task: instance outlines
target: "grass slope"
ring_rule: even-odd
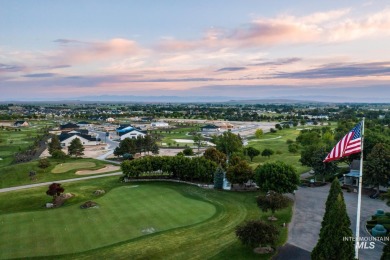
[[[62,173],[67,172],[73,170],[78,170],[89,169],[94,167],[97,165],[93,162],[84,161],[82,162],[70,162],[58,164],[50,171],[53,173]]]
[[[39,214],[48,226],[52,219],[51,212],[59,212],[59,219],[66,225],[81,225],[77,222],[85,223],[85,218],[79,217],[77,221],[71,222],[66,216],[72,215],[65,212],[80,214],[94,213],[89,216],[97,218],[91,223],[93,228],[83,229],[82,243],[90,248],[94,248],[93,243],[108,243],[108,245],[81,253],[71,253],[78,247],[75,243],[78,230],[74,229],[71,234],[61,226],[57,226],[56,239],[66,235],[68,245],[59,245],[69,248],[65,255],[50,256],[46,258],[67,259],[103,259],[107,258],[116,259],[242,259],[269,259],[270,255],[259,256],[253,253],[251,249],[244,246],[238,241],[235,235],[235,227],[247,219],[266,219],[271,213],[264,214],[257,208],[255,198],[260,193],[256,192],[237,193],[202,189],[194,186],[170,183],[140,183],[124,185],[118,182],[116,177],[78,182],[65,184],[65,192],[76,193],[75,197],[66,202],[63,208],[54,210],[47,210],[41,207],[46,202],[50,200],[49,196],[43,195],[48,187],[0,194],[0,217],[22,215],[26,222],[31,223],[31,218],[26,218],[24,214]],[[114,237],[121,236],[122,241],[110,245],[107,240],[107,236],[100,231],[104,225],[112,225],[103,218],[92,209],[86,211],[76,208],[83,202],[92,198],[103,206],[98,210],[105,209],[106,204],[112,203],[112,207],[118,207],[112,212],[117,216],[122,216],[121,211],[137,212],[145,208],[149,211],[154,209],[146,205],[155,201],[165,204],[169,198],[172,207],[176,208],[178,203],[191,201],[202,204],[201,208],[186,207],[180,204],[184,218],[196,218],[189,226],[177,227],[177,223],[184,220],[179,214],[179,220],[175,219],[176,215],[165,221],[175,220],[174,224],[170,224],[170,229],[152,234],[135,237],[129,232],[125,232],[125,228],[133,228],[128,226],[135,226],[142,229],[153,225],[157,227],[159,220],[168,214],[166,207],[149,215],[144,211],[135,219],[111,217],[124,225],[115,231]],[[287,229],[279,226],[284,222],[290,222],[292,212],[291,207],[275,213],[279,219],[276,224],[281,231],[279,246],[286,241]],[[51,250],[51,241],[43,243],[39,241],[52,233],[43,233],[43,238],[38,237],[31,230],[27,237],[36,238],[35,244],[42,244],[46,251]],[[139,203],[138,208],[133,205],[133,196],[144,189],[149,191],[141,198],[148,203]],[[99,199],[93,197],[92,192],[97,189],[104,189],[109,192]],[[167,197],[160,191],[172,190],[174,197]],[[207,215],[198,216],[202,213],[205,204]],[[113,197],[126,202],[117,204]],[[8,238],[2,234],[0,244]],[[14,228],[18,228],[11,222],[16,218],[8,218]],[[0,248],[0,258],[6,257]],[[217,213],[207,211],[210,206]],[[126,188],[137,184],[139,188]],[[97,226],[94,221],[103,223]],[[128,193],[132,196],[122,196]]]
[[[282,161],[286,163],[294,166],[297,170],[299,174],[301,174],[310,170],[310,167],[302,166],[299,161],[300,157],[300,152],[296,153],[290,153],[288,150],[288,144],[285,142],[289,139],[295,141],[296,137],[298,136],[300,131],[295,129],[284,129],[275,133],[267,133],[263,135],[260,139],[250,139],[248,145],[262,151],[266,148],[274,150],[275,154],[270,157],[264,157],[260,155],[254,158],[251,166],[255,168],[259,165],[269,162]]]
[[[158,232],[201,222],[213,216],[216,211],[215,207],[211,204],[203,201],[191,199],[182,195],[174,190],[169,188],[149,185],[118,187],[105,196],[95,200],[101,207],[83,210],[78,205],[52,210],[16,213],[1,215],[0,222],[3,226],[2,231],[2,240],[0,244],[1,258],[8,258],[62,254],[83,251],[105,246],[145,235],[154,230]]]
[[[15,164],[8,166],[0,168],[0,188],[4,188],[8,187],[24,185],[35,183],[54,181],[61,179],[68,179],[72,178],[85,177],[80,175],[76,175],[75,172],[80,169],[87,169],[94,170],[99,169],[104,167],[107,163],[102,161],[93,159],[79,158],[75,159],[73,158],[62,160],[58,160],[50,158],[49,159],[51,165],[47,169],[42,169],[38,167],[38,161],[33,161],[26,163]],[[61,170],[61,164],[70,166],[71,165],[75,166],[76,165],[80,167],[69,169],[65,172],[59,173],[52,173],[52,170],[59,166]],[[30,180],[29,175],[30,171],[36,171],[36,180]],[[89,165],[89,167],[85,166]]]

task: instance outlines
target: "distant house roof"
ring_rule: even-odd
[[[71,129],[78,128],[80,127],[76,124],[70,123],[66,123],[68,124],[60,125],[60,129],[62,130],[63,129]]]
[[[142,130],[138,128],[134,128],[132,127],[131,129],[118,131],[119,136],[121,136],[134,131],[144,134],[147,134],[147,131]]]
[[[21,121],[17,121],[13,124],[16,125],[21,125],[25,123],[27,121],[23,120],[19,120]]]
[[[67,133],[63,132],[59,135],[59,138],[60,142],[64,142],[62,141],[66,140],[71,137],[77,135],[75,136],[81,137],[90,141],[98,141],[98,139],[94,137],[91,136],[91,135],[76,133],[69,133],[71,132]]]
[[[123,124],[125,125],[121,125],[117,128],[115,129],[117,130],[121,130],[129,127],[133,127],[132,126],[128,124]]]
[[[207,124],[209,125],[206,125],[200,128],[203,129],[218,129],[219,127],[215,125]]]

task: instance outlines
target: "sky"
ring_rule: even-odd
[[[196,96],[212,97],[219,96],[240,99],[286,98],[354,102],[360,101],[375,102],[390,102],[390,1],[344,0],[314,1],[212,0],[183,1],[179,0],[108,1],[96,0],[61,1],[57,0],[0,0],[0,100],[59,100],[90,96],[180,96],[182,100]]]

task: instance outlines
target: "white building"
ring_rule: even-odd
[[[135,129],[131,130],[133,131],[127,132],[127,133],[120,136],[120,139],[123,140],[126,138],[135,139],[140,136],[143,137],[147,134],[145,133]]]
[[[163,128],[164,127],[169,127],[169,124],[165,122],[152,122],[151,125],[151,127]]]
[[[111,117],[110,117],[106,119],[106,122],[111,122],[109,123],[115,122],[115,119]]]

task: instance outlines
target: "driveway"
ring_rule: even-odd
[[[295,206],[292,221],[289,225],[289,231],[288,244],[305,250],[311,252],[318,240],[323,216],[325,209],[325,202],[329,192],[330,184],[326,185],[327,186],[312,188],[306,188],[300,187],[295,196]],[[360,236],[363,237],[369,237],[369,235],[365,229],[365,221],[371,217],[375,213],[377,209],[383,209],[390,212],[390,208],[386,205],[384,201],[371,199],[367,196],[362,195],[362,202],[361,213]],[[344,192],[344,196],[348,214],[351,221],[351,228],[354,234],[355,232],[357,200],[357,193],[350,193]],[[366,260],[379,260],[382,253],[383,245],[377,241],[374,249],[359,249],[359,259]]]

